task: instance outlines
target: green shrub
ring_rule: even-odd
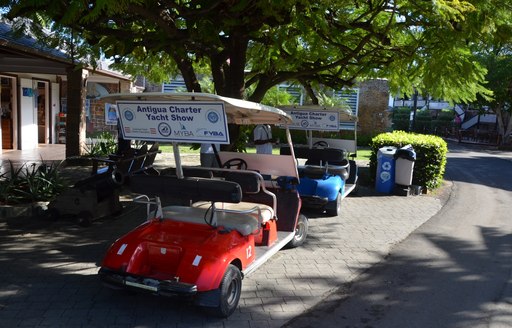
[[[409,131],[411,109],[407,107],[398,107],[393,109],[392,118],[392,127],[396,132],[396,130]]]
[[[413,177],[413,184],[422,186],[432,190],[438,188],[441,184],[445,170],[446,162],[446,155],[448,151],[447,144],[442,138],[435,136],[409,133],[402,131],[395,131],[393,132],[380,134],[373,138],[370,145],[372,152],[370,159],[370,175],[374,178],[376,174],[377,162],[377,153],[380,148],[386,146],[393,146],[400,148],[409,144],[413,146],[417,158],[414,166]]]
[[[104,157],[117,152],[117,140],[110,132],[104,131],[98,135],[98,137],[94,139],[90,139],[89,143],[85,149],[85,157]]]
[[[455,116],[455,112],[452,110],[442,110],[438,115],[436,119],[432,121],[433,134],[444,136],[455,126],[454,120]]]
[[[10,162],[10,170],[0,175],[0,204],[14,204],[27,203],[37,201],[48,201],[52,199],[63,190],[64,184],[58,173],[58,169],[59,165],[53,164],[48,165],[44,163],[38,165],[34,163],[30,165],[25,164],[16,169]]]
[[[416,116],[414,122],[413,132],[425,134],[431,134],[432,132],[432,119],[430,111],[426,110],[419,110],[416,112]]]

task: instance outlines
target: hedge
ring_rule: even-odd
[[[416,154],[416,160],[413,173],[413,185],[417,185],[425,187],[432,190],[438,188],[441,184],[445,170],[446,162],[446,155],[448,151],[447,144],[442,138],[438,136],[409,133],[402,131],[394,131],[380,134],[373,138],[370,144],[372,152],[370,158],[370,175],[375,180],[377,164],[377,153],[380,148],[387,146],[393,146],[400,148],[406,145],[412,145]]]

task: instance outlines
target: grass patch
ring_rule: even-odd
[[[367,160],[369,161],[371,153],[371,148],[359,148],[357,151],[357,155],[356,160]],[[192,149],[192,145],[184,144],[179,146],[180,154],[199,154],[199,149]],[[165,153],[173,153],[173,149],[172,145],[167,145],[163,144],[165,145],[160,145],[160,150]],[[256,153],[256,147],[247,147],[246,150],[247,153]],[[279,148],[274,146],[272,153],[278,156],[279,152]]]
[[[356,160],[364,160],[369,161],[370,159],[371,153],[371,149],[367,148],[359,148],[357,151],[357,155]]]

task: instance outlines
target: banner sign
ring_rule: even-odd
[[[216,143],[229,144],[228,125],[223,102],[180,102],[158,101],[117,101],[118,114],[124,139],[131,140],[137,140],[167,142]]]
[[[337,131],[340,129],[339,122],[339,111],[333,111],[321,110],[317,111],[309,110],[285,110],[287,114],[288,114],[292,117],[293,121],[289,126],[288,124],[289,129],[311,130],[328,131]]]

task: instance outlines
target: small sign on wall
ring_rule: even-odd
[[[24,87],[23,86],[22,91],[23,96],[28,97],[33,97],[33,90],[32,88],[28,88]]]
[[[117,110],[116,105],[107,103],[105,105],[105,121],[106,125],[117,125],[118,116],[117,115]]]

